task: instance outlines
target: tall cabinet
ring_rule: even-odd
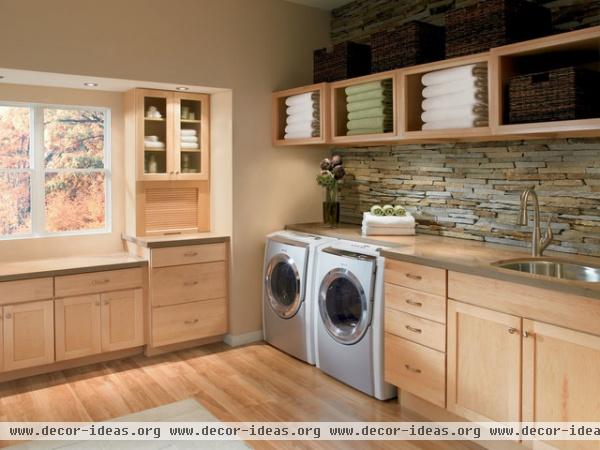
[[[128,214],[127,233],[140,236],[210,231],[210,96],[206,94],[144,89],[135,89],[126,93],[125,99],[126,111],[126,144],[127,152],[126,165],[128,185],[128,211],[136,211]]]

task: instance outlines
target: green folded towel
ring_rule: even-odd
[[[384,128],[382,129],[390,128],[393,124],[393,120],[391,116],[383,116],[360,119],[357,119],[348,121],[347,125],[347,129],[350,130],[365,128]]]
[[[347,115],[348,120],[353,120],[360,119],[377,117],[386,116],[391,117],[392,113],[391,107],[383,106],[351,112]]]
[[[393,216],[394,214],[394,206],[390,205],[385,205],[382,207],[385,216]]]
[[[350,112],[360,111],[374,108],[387,107],[391,108],[394,105],[391,99],[387,100],[375,99],[373,100],[368,100],[356,102],[350,103],[352,104],[347,104],[347,111]]]
[[[394,216],[404,216],[406,215],[406,211],[405,208],[399,205],[395,205],[394,208]]]
[[[385,79],[387,80],[382,80],[365,83],[346,87],[344,92],[348,95],[351,95],[366,92],[380,89],[385,88],[391,88],[392,84],[392,79]]]
[[[354,94],[346,97],[347,104],[348,104],[360,101],[369,100],[392,100],[392,91],[384,89],[379,89],[377,90],[371,91]]]
[[[372,215],[377,216],[383,216],[384,214],[383,208],[379,205],[375,205],[371,207],[370,212]]]
[[[346,134],[346,136],[355,136],[359,135],[376,134],[381,134],[387,132],[382,128],[359,128],[361,129],[357,129],[349,130]]]

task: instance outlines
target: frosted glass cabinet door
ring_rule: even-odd
[[[173,102],[174,120],[174,163],[176,179],[181,180],[208,180],[209,176],[210,152],[209,146],[210,140],[210,128],[209,124],[210,112],[210,96],[206,94],[195,94],[175,93]]]

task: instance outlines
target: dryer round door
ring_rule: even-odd
[[[370,305],[363,288],[357,277],[347,269],[337,268],[328,272],[321,284],[319,292],[319,309],[321,318],[326,329],[333,339],[343,344],[351,345],[356,343],[362,339],[370,323]]]
[[[279,253],[271,258],[267,267],[265,278],[266,291],[269,304],[273,311],[281,318],[288,319],[294,316],[298,311],[301,305],[301,287],[299,271],[294,260],[285,254]]]

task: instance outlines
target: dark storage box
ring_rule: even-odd
[[[325,48],[314,51],[314,83],[331,82],[366,75],[370,73],[371,65],[371,53],[369,45],[347,41],[342,43],[336,44],[330,52]]]
[[[567,67],[560,69],[514,77],[509,80],[508,98],[509,102],[509,123],[523,123],[580,119],[600,117],[600,72],[574,67]]]
[[[446,30],[446,58],[454,57],[488,51],[491,48],[552,34],[551,10],[524,0],[483,0],[474,5],[449,11],[445,14]]]
[[[371,36],[372,72],[375,73],[444,59],[445,48],[444,43],[444,28],[419,21],[412,21],[393,29],[375,33]]]

